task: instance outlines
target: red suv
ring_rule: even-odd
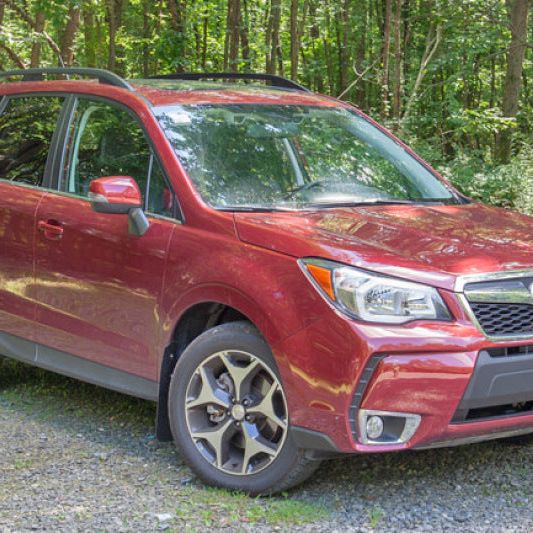
[[[289,80],[265,75],[215,75],[174,75],[128,82],[111,73],[92,69],[33,69],[0,74],[13,82],[0,85],[0,353],[76,378],[158,402],[157,434],[160,439],[174,439],[186,461],[203,480],[215,485],[257,493],[281,491],[302,481],[316,469],[321,459],[340,453],[380,452],[437,447],[533,433],[533,220],[523,215],[481,205],[465,198],[406,146],[357,109],[335,99],[313,94]],[[69,80],[67,75],[94,78]]]

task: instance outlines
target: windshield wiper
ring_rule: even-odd
[[[292,208],[276,207],[268,207],[240,205],[233,206],[217,206],[214,208],[220,211],[241,212],[291,212],[296,210]]]
[[[360,202],[361,201],[327,202],[305,203],[306,207],[330,208],[339,207],[354,207],[369,206],[392,205],[413,205],[422,204],[443,205],[446,203],[441,199],[422,199],[412,200],[393,199],[389,200],[375,200]]]
[[[357,201],[329,202],[325,202],[305,203],[306,207],[320,207],[318,208],[327,207],[357,207],[364,206],[387,205],[411,205],[417,202],[405,200],[376,200],[374,201],[367,201],[363,202]]]
[[[299,186],[289,191],[284,197],[285,201],[291,199],[298,194],[305,191],[320,185],[325,181],[323,180],[316,180],[318,181],[313,181]]]

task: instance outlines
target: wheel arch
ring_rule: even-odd
[[[253,313],[254,317],[250,316],[239,306],[218,300],[209,301],[198,301],[183,309],[181,314],[174,323],[170,340],[165,349],[161,364],[159,382],[159,393],[156,422],[156,437],[161,441],[168,441],[172,440],[170,428],[167,402],[172,374],[179,358],[187,346],[202,333],[220,324],[238,321],[248,321],[266,338],[263,332],[265,322],[260,320],[257,324],[257,313]]]

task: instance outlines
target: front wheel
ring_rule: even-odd
[[[315,471],[320,464],[305,457],[304,451],[294,446],[289,429],[289,416],[286,399],[277,368],[268,345],[255,328],[247,322],[235,322],[218,326],[205,332],[194,340],[181,355],[172,377],[169,395],[169,410],[171,429],[177,446],[186,461],[199,477],[209,484],[252,494],[277,493],[302,482]]]

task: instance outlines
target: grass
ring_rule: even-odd
[[[156,409],[154,403],[133,398],[61,376],[17,362],[0,358],[0,410],[8,411],[13,409],[51,427],[74,434],[82,433],[97,440],[101,431],[112,434],[111,443],[104,446],[120,448],[122,442],[133,435],[140,454],[147,442],[152,442]],[[239,530],[241,524],[290,527],[314,522],[328,517],[330,511],[322,505],[306,502],[286,494],[277,497],[263,498],[253,498],[241,493],[212,488],[199,484],[181,485],[178,479],[184,475],[190,477],[190,471],[176,463],[176,456],[170,445],[161,448],[161,454],[143,455],[142,462],[148,463],[148,469],[139,470],[139,475],[145,476],[144,487],[158,485],[166,493],[165,501],[174,502],[174,508],[168,509],[175,517],[168,525],[170,531],[179,524],[178,530],[200,531],[214,527],[230,527],[232,531]],[[77,446],[64,451],[77,460],[97,461],[105,469],[105,461],[94,455],[93,450]],[[14,469],[23,470],[39,466],[32,458],[22,457],[15,460]],[[87,517],[75,516],[83,523]],[[136,453],[128,451],[128,457]],[[80,445],[88,441],[80,440]]]
[[[202,511],[201,517],[205,526],[209,527],[216,523],[220,526],[220,517],[223,517],[222,524],[230,525],[236,523],[280,525],[299,525],[326,518],[328,514],[327,509],[322,506],[308,503],[297,499],[292,499],[287,495],[274,498],[252,498],[242,493],[225,491],[221,489],[209,488],[200,489],[186,488],[187,499],[181,502],[175,511],[176,515],[187,522],[188,518],[195,513],[195,508],[207,506],[206,510]]]

